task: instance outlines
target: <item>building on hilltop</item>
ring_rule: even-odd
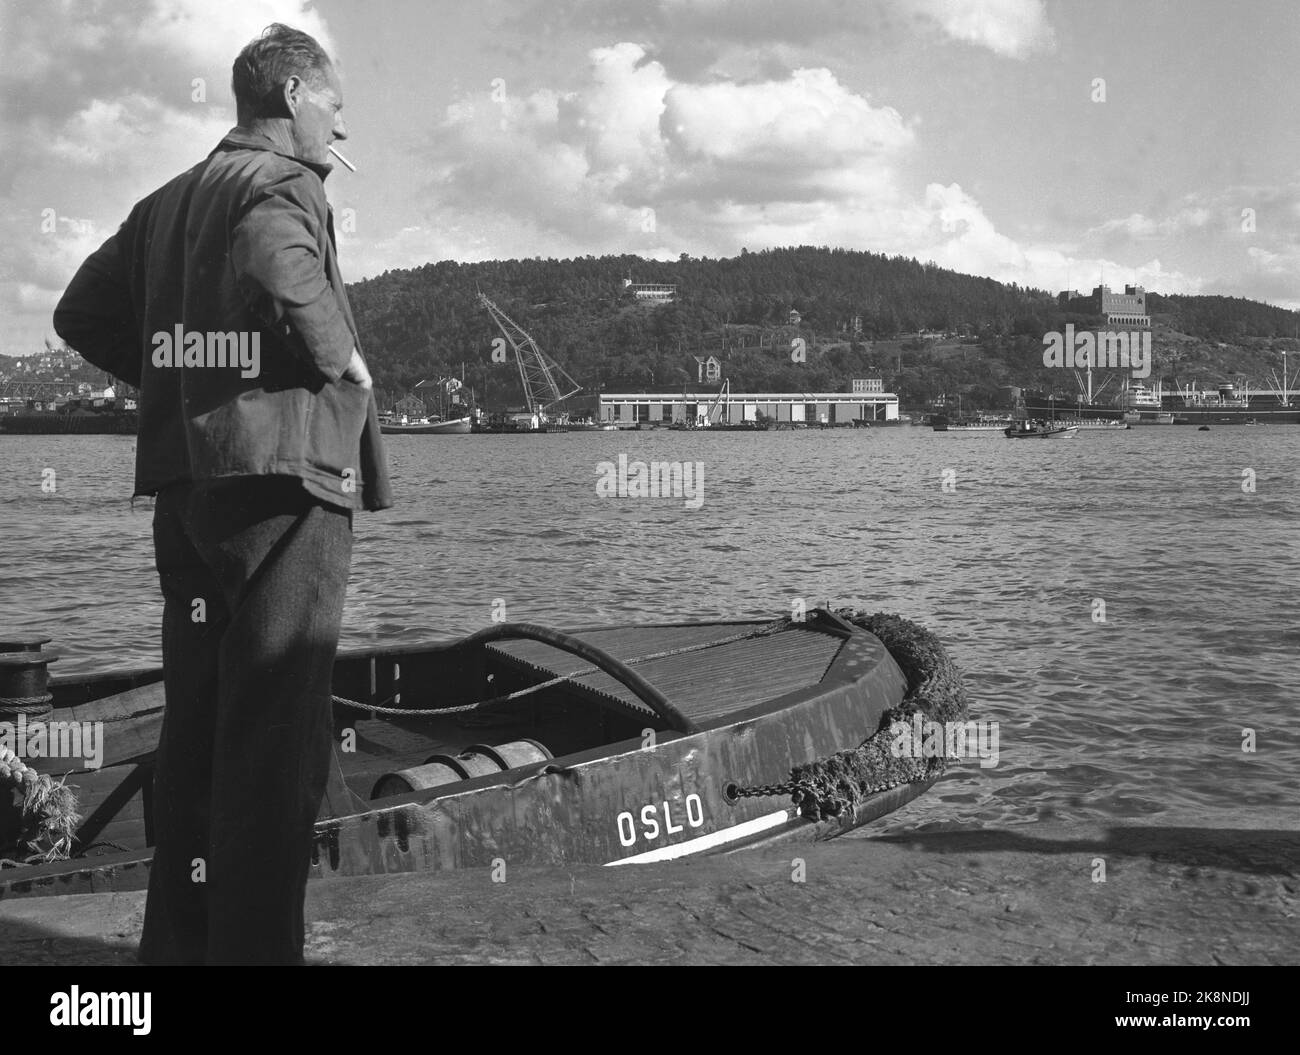
[[[624,292],[630,292],[637,300],[657,302],[670,302],[675,298],[676,286],[671,284],[634,283],[630,275],[623,282]]]
[[[1084,313],[1104,316],[1107,326],[1132,326],[1145,328],[1150,327],[1151,322],[1146,305],[1146,291],[1142,286],[1126,285],[1123,294],[1112,292],[1105,284],[1095,287],[1091,295],[1085,297],[1073,290],[1060,292],[1057,302],[1064,308]]]

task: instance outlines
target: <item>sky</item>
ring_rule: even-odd
[[[241,47],[274,20],[312,32],[337,59],[350,138],[339,146],[360,171],[335,167],[325,185],[339,218],[342,268],[350,281],[431,262],[634,253],[660,259],[721,257],[778,245],[824,245],[910,256],[965,272],[1055,291],[1137,283],[1157,292],[1237,295],[1300,309],[1300,83],[1300,3],[1284,0],[880,0],[320,0],[0,0],[0,354],[30,354],[52,336],[51,311],[80,261],[116,229],[134,202],[205,156],[235,122],[229,67]]]

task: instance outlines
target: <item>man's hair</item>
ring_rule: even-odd
[[[272,116],[281,113],[280,92],[290,76],[299,76],[312,87],[319,87],[325,83],[325,74],[331,65],[329,56],[317,41],[307,34],[278,22],[269,26],[240,52],[233,65],[232,86],[241,123],[247,119]]]

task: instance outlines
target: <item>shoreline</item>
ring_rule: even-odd
[[[684,862],[620,868],[507,867],[504,882],[493,882],[489,870],[333,879],[308,886],[308,964],[974,964],[1275,965],[1300,963],[1300,824],[1279,814],[1275,827],[1251,828],[1040,823],[980,830],[928,831],[772,847]],[[0,901],[0,955],[11,965],[130,965],[139,933],[146,895],[142,891]],[[1106,881],[1093,881],[1103,861]]]

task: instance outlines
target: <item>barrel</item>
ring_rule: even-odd
[[[435,754],[426,759],[422,765],[384,775],[376,783],[370,796],[372,800],[424,790],[548,760],[554,755],[540,742],[528,738],[495,746],[475,744],[468,747],[457,756]]]

